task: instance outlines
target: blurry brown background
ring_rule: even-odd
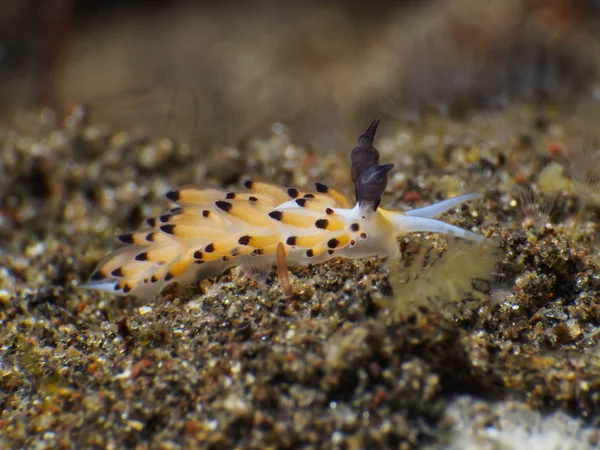
[[[7,118],[23,107],[48,105],[60,112],[79,102],[89,107],[92,120],[108,123],[120,129],[140,126],[160,134],[167,134],[201,147],[234,144],[247,137],[268,131],[274,122],[284,122],[305,144],[328,148],[346,146],[357,129],[376,115],[389,118],[384,124],[420,121],[427,113],[460,116],[483,109],[500,108],[514,102],[557,102],[570,106],[593,96],[600,51],[597,0],[479,0],[342,2],[295,1],[195,2],[168,0],[140,1],[5,0],[0,3],[0,113]]]
[[[422,448],[436,440],[452,439],[452,448],[515,446],[512,441],[549,442],[548,447],[598,446],[600,417],[599,313],[600,167],[599,1],[581,0],[260,1],[234,2],[43,0],[0,0],[0,412],[0,448],[261,448],[265,447]],[[396,163],[383,204],[395,209],[424,206],[455,195],[481,191],[485,200],[453,212],[445,221],[489,235],[501,248],[465,247],[442,237],[404,236],[398,242],[404,258],[387,263],[371,258],[304,267],[291,273],[296,297],[286,300],[276,280],[260,291],[241,269],[191,287],[190,293],[166,293],[141,311],[131,301],[80,289],[117,234],[132,231],[146,218],[164,213],[164,193],[177,185],[210,183],[231,189],[246,177],[302,188],[317,180],[351,192],[348,152],[375,115],[383,118],[376,142],[384,163]],[[558,410],[562,415],[543,419],[537,413]],[[182,145],[146,134],[174,136]]]

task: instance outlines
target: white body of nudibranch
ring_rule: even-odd
[[[317,182],[315,193],[308,193],[267,183],[246,181],[245,190],[240,192],[186,187],[167,193],[167,198],[179,206],[159,217],[147,220],[147,226],[135,232],[119,236],[119,240],[128,245],[111,253],[101,261],[86,287],[142,297],[154,297],[167,285],[173,282],[187,284],[199,279],[218,275],[231,266],[254,267],[272,267],[275,263],[278,244],[283,244],[287,262],[292,266],[323,262],[333,257],[358,258],[370,256],[399,256],[397,237],[414,232],[429,232],[451,234],[464,239],[479,241],[484,237],[435,219],[443,213],[468,201],[480,198],[481,194],[470,194],[452,198],[430,206],[405,212],[386,210],[357,202],[355,206],[341,193]]]

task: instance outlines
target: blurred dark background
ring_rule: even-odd
[[[397,121],[418,123],[427,113],[462,117],[477,111],[502,108],[516,102],[572,104],[598,95],[597,78],[600,50],[599,3],[594,0],[420,0],[360,2],[356,1],[207,1],[157,0],[147,1],[3,0],[0,4],[0,116],[7,117],[24,108],[47,106],[61,114],[79,102],[88,106],[92,119],[122,128],[142,127],[200,145],[231,144],[269,128],[273,122],[283,122],[309,145],[337,147],[341,135],[374,115],[388,116]]]

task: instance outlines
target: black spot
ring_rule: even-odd
[[[307,200],[306,198],[301,198],[296,200],[296,204],[301,207],[305,207]]]
[[[155,233],[151,232],[146,235],[145,240],[148,242],[153,242],[154,240],[154,234]]]
[[[133,239],[133,234],[131,233],[126,233],[128,234],[123,234],[118,236],[118,240],[126,244],[133,244],[134,240]]]
[[[308,249],[306,252],[306,256],[308,257],[312,257],[314,256],[314,252],[313,249]]]
[[[210,253],[214,252],[214,247],[213,243],[209,243],[204,249],[204,250],[206,253]]]
[[[328,227],[329,223],[330,222],[326,219],[318,219],[315,223],[316,228],[325,229]]]
[[[360,227],[361,226],[357,223],[353,223],[352,225],[351,223],[350,229],[354,232],[355,232],[359,231]]]
[[[356,242],[355,240],[351,240],[350,243],[351,246],[353,246],[357,243]]]
[[[333,249],[329,249],[328,252],[329,256],[330,255],[334,254],[334,250]]]
[[[131,289],[130,285],[126,284],[125,284],[123,288],[123,292],[125,293],[129,293],[131,290]]]
[[[106,277],[99,271],[95,271],[90,277],[90,281],[98,281],[103,279]]]
[[[236,195],[234,192],[230,192],[228,193],[227,193],[225,198],[228,199],[235,199]]]
[[[330,215],[334,214],[334,213],[333,209],[329,208],[326,209],[326,214]]]
[[[257,202],[258,200],[257,198],[253,196],[249,196],[248,200],[251,202]]]
[[[230,257],[226,256],[223,256],[222,258],[222,262],[223,261],[225,262],[230,260]]]
[[[243,184],[245,188],[250,189],[252,189],[254,184],[253,181],[249,180],[246,180]]]
[[[264,252],[264,250],[262,249],[256,249],[253,251],[253,255],[262,255]]]
[[[315,184],[317,192],[322,193],[327,193],[328,191],[328,186],[327,186],[324,184],[317,182]]]
[[[282,220],[283,212],[281,211],[273,211],[268,214],[269,216],[270,217],[275,220],[280,221]]]
[[[147,277],[143,279],[143,281],[144,283],[148,283],[149,281],[149,277],[148,279]]]
[[[147,261],[148,259],[148,252],[144,252],[136,255],[134,259],[137,261]]]
[[[113,289],[115,290],[113,291],[119,291],[120,289],[119,285],[117,284],[115,284]]]
[[[180,198],[180,191],[177,190],[173,190],[166,193],[166,198],[170,200],[170,201],[177,202]]]
[[[149,226],[154,228],[156,225],[156,218],[149,218],[145,220]]]
[[[199,250],[195,252],[193,256],[195,259],[199,260],[203,258],[203,255],[201,251]]]
[[[119,268],[115,269],[111,272],[111,276],[116,277],[124,277],[124,275],[120,266]]]
[[[164,214],[159,217],[160,222],[164,222],[163,223],[170,221],[168,220],[173,216],[170,214]]]
[[[360,238],[364,240],[365,239],[367,239],[367,234],[363,232],[362,234],[361,232]]]
[[[328,241],[327,246],[331,249],[336,248],[339,244],[339,243],[338,239],[334,238],[333,238]]]
[[[299,193],[297,189],[295,188],[288,188],[287,193],[289,197],[294,199],[298,197],[299,195]]]
[[[153,274],[151,277],[150,282],[152,283],[156,283],[158,281],[158,277],[157,279],[156,275]]]
[[[175,215],[176,214],[180,214],[183,210],[183,208],[179,207],[175,207],[177,208],[172,208],[169,212],[169,214]]]
[[[167,224],[161,226],[160,229],[162,231],[165,233],[173,235],[174,234],[174,230],[176,226],[173,224]]]
[[[248,245],[250,240],[250,236],[246,235],[239,238],[238,243],[241,245],[247,246]]]
[[[316,197],[313,194],[309,193],[307,194],[306,194],[302,197],[304,198],[313,199]]]
[[[210,211],[208,210],[203,210],[202,212],[202,216],[205,218],[209,217],[210,213]]]
[[[229,212],[232,208],[233,205],[229,202],[223,201],[216,201],[215,204],[217,207],[226,212]]]
[[[287,245],[294,246],[296,245],[297,237],[295,236],[291,236],[287,238],[286,243]]]
[[[168,281],[174,278],[174,276],[171,272],[167,272],[167,273],[164,278],[165,281]]]
[[[202,260],[197,260],[193,262],[196,264],[202,264],[205,262]]]

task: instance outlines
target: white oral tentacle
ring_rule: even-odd
[[[473,193],[459,196],[448,199],[423,208],[419,208],[404,212],[407,216],[433,219],[447,211],[466,202],[483,198],[483,195],[478,193]]]
[[[445,234],[450,234],[463,239],[480,242],[486,239],[482,236],[444,222],[427,218],[402,215],[398,215],[394,217],[394,221],[400,233],[423,232],[429,232]]]

